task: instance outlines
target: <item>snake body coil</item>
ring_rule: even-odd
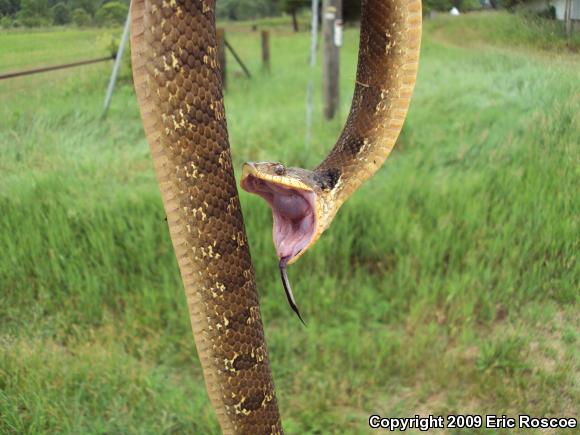
[[[209,396],[224,433],[256,434],[283,433],[268,358],[255,282],[230,155],[216,43],[215,0],[133,0],[131,10],[133,76],[146,134],[151,147],[170,231],[186,292],[194,337]],[[274,211],[274,237],[278,254],[284,266],[293,262],[319,238],[345,200],[380,167],[394,145],[405,118],[416,77],[421,31],[421,0],[363,0],[357,81],[350,114],[339,140],[327,158],[313,171],[267,163],[246,164],[241,186],[267,199]]]

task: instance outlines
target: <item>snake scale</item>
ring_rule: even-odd
[[[282,434],[282,426],[269,363],[254,276],[230,153],[216,41],[215,0],[133,0],[131,8],[132,58],[134,82],[146,135],[150,144],[171,235],[185,289],[194,337],[208,393],[223,432],[227,434]],[[421,34],[421,0],[363,0],[358,67],[352,106],[344,129],[332,151],[314,171],[288,167],[278,163],[248,163],[243,167],[242,188],[263,196],[273,209],[274,240],[285,285],[285,268],[311,246],[328,226],[344,201],[383,164],[396,142],[406,116],[417,73]],[[289,301],[295,305],[290,290]]]

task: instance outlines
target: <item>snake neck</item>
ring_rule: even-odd
[[[288,264],[293,263],[314,244],[330,225],[340,208],[355,191],[382,166],[395,145],[406,117],[417,74],[421,34],[421,0],[363,0],[358,63],[355,88],[350,111],[344,128],[335,145],[325,159],[313,170],[286,167],[279,163],[247,163],[242,176],[242,188],[263,197],[272,208],[274,217],[274,241],[279,258],[288,256]]]
[[[330,212],[333,216],[340,206],[369,178],[383,165],[396,143],[403,126],[408,110],[416,79],[420,47],[422,18],[420,0],[364,0],[362,10],[358,64],[355,88],[350,111],[343,130],[336,144],[326,158],[313,171],[322,174],[332,173],[336,181],[328,197],[335,203]]]

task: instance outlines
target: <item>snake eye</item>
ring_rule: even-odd
[[[274,172],[278,175],[284,175],[286,171],[284,166],[281,164],[277,164],[274,168]]]

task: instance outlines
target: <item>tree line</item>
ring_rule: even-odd
[[[311,7],[311,0],[217,0],[217,12],[219,17],[234,20],[243,20],[278,15],[285,13],[291,16],[293,26],[295,30],[298,30],[298,24],[297,15],[301,12]],[[456,7],[462,10],[471,10],[481,8],[481,0],[423,0],[423,8],[426,13],[431,10],[444,11],[449,11],[452,7]],[[343,0],[343,18],[345,22],[354,21],[360,18],[361,4],[361,0]],[[512,2],[523,2],[532,0],[489,0],[497,4]],[[319,0],[320,5],[323,0]]]
[[[115,26],[123,23],[128,13],[129,0],[0,0],[0,27],[4,28],[15,27],[43,27],[53,25],[63,25],[74,24],[80,27],[95,26]]]
[[[5,28],[16,26],[35,27],[41,26],[74,24],[81,27],[88,26],[106,26],[122,24],[128,11],[129,0],[0,0],[0,27]],[[243,20],[277,16],[288,13],[294,30],[298,31],[298,17],[301,12],[310,8],[311,0],[217,0],[217,14],[219,18],[233,20]],[[481,0],[423,0],[423,8],[426,13],[432,10],[446,11],[454,6],[462,10],[479,9]],[[345,21],[353,21],[358,19],[360,15],[360,0],[343,0],[343,16]],[[496,4],[523,1],[528,0],[489,0]]]

